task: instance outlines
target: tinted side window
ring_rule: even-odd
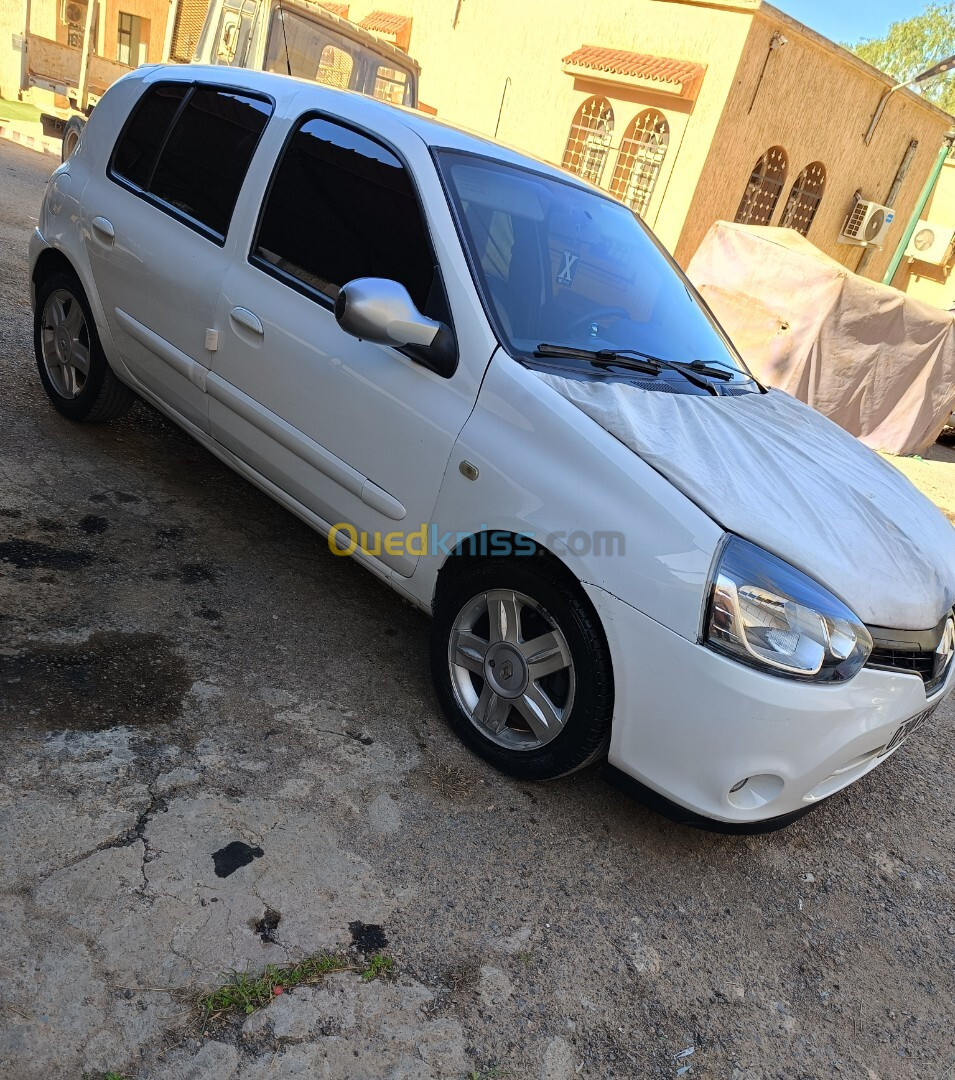
[[[149,191],[205,225],[221,237],[225,235],[243,181],[259,138],[269,117],[270,106],[262,101],[233,93],[197,88],[190,97],[174,126],[162,152]]]
[[[122,136],[114,154],[112,173],[125,179],[202,226],[218,238],[224,238],[251,159],[272,110],[270,104],[258,98],[226,90],[175,85],[150,90]]]
[[[371,139],[326,120],[315,117],[302,123],[294,134],[277,169],[265,206],[251,257],[260,265],[277,269],[333,300],[342,285],[355,278],[368,276],[394,279],[405,285],[418,308],[425,312],[439,302],[435,263],[413,187],[402,163],[390,152]]]
[[[112,167],[114,173],[123,177],[139,187],[146,189],[160,147],[178,110],[190,88],[188,84],[160,85],[147,92],[139,103],[132,118],[126,127],[115,150]]]

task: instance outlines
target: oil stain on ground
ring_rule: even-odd
[[[79,522],[79,526],[87,535],[94,535],[104,533],[109,526],[109,520],[102,516],[90,514],[83,517]]]
[[[146,727],[173,722],[180,716],[184,697],[194,682],[183,659],[175,654],[172,640],[160,634],[111,632],[93,633],[86,642],[76,645],[28,645],[12,655],[0,655],[0,718],[56,730],[101,730],[120,725]]]
[[[228,877],[238,869],[250,863],[256,858],[261,858],[264,853],[261,847],[253,847],[241,841],[234,841],[212,854],[216,876],[221,878]]]
[[[21,539],[0,542],[0,562],[12,563],[17,569],[33,569],[76,570],[90,565],[96,557],[92,552],[82,550],[58,549],[41,542]]]
[[[357,920],[348,924],[352,940],[352,947],[365,954],[371,954],[387,947],[389,942],[382,926],[378,924],[367,924]]]

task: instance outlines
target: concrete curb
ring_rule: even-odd
[[[61,155],[61,140],[43,135],[41,123],[37,123],[0,120],[0,138],[16,143],[32,150],[52,156],[59,159]]]

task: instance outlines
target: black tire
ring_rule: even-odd
[[[61,268],[37,283],[34,317],[34,342],[37,365],[41,381],[51,402],[58,411],[71,420],[83,422],[97,422],[111,420],[124,414],[135,400],[135,394],[115,376],[109,365],[99,339],[90,307],[84,291],[75,274]],[[55,384],[49,373],[44,357],[42,336],[44,315],[48,301],[55,293],[66,294],[78,304],[85,321],[85,331],[82,336],[88,348],[89,367],[80,390],[72,396],[66,395]]]
[[[465,744],[500,771],[523,780],[548,780],[577,771],[604,756],[609,742],[614,702],[613,672],[609,651],[600,621],[589,600],[567,572],[542,554],[478,559],[463,557],[452,563],[441,582],[435,604],[430,651],[432,674],[436,695],[447,720]],[[546,689],[546,679],[561,679],[564,691],[558,686],[553,700],[565,699],[565,717],[557,735],[541,744],[537,729],[526,723],[516,702],[497,702],[508,710],[504,728],[493,736],[471,714],[479,711],[484,692],[494,689],[486,678],[451,661],[463,655],[453,649],[462,622],[474,626],[476,638],[482,635],[479,611],[481,595],[505,595],[511,592],[530,599],[534,605],[517,606],[518,638],[539,638],[548,622],[560,633],[572,661],[567,670],[548,675],[535,686]],[[470,658],[489,675],[490,649],[481,660]],[[489,621],[492,604],[485,603]],[[500,745],[502,737],[513,744]],[[512,745],[523,739],[524,745]]]
[[[74,151],[84,128],[86,123],[85,119],[74,116],[69,119],[65,125],[62,133],[61,162],[67,161]]]

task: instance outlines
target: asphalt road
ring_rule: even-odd
[[[329,554],[321,538],[228,470],[144,404],[112,426],[79,426],[62,419],[45,401],[32,356],[25,248],[52,160],[0,141],[0,317],[3,387],[0,397],[0,713],[5,749],[0,785],[0,1074],[13,1080],[92,1077],[109,1070],[130,1078],[491,1077],[928,1078],[955,1078],[954,713],[950,706],[882,768],[786,831],[761,838],[721,837],[672,825],[609,787],[598,770],[542,787],[512,782],[493,773],[461,748],[436,711],[426,667],[427,621],[357,566]],[[246,1021],[201,1023],[191,1001],[231,969],[256,971],[325,950],[379,947],[387,939],[397,978],[367,982],[351,971],[281,996]],[[237,849],[250,861],[223,877]]]

